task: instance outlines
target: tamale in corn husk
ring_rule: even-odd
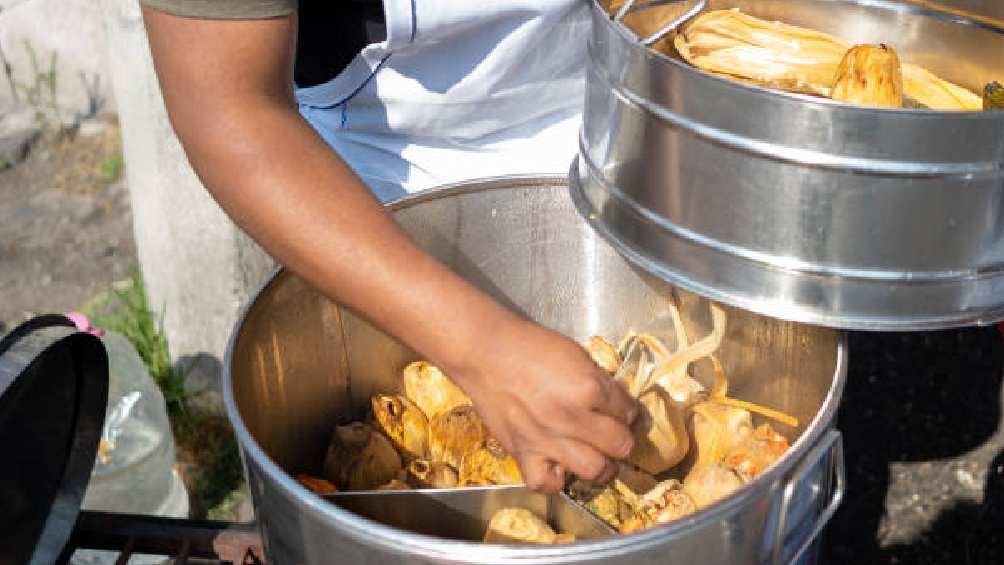
[[[824,33],[788,24],[763,20],[733,9],[706,12],[691,20],[674,39],[674,48],[684,60],[702,70],[775,89],[829,97],[841,61],[851,46],[837,38]],[[916,64],[902,62],[903,98],[920,107],[936,110],[979,110],[983,106],[980,97],[964,88],[944,80]]]
[[[831,92],[832,99],[864,106],[899,108],[903,106],[903,86],[902,67],[895,50],[881,43],[880,45],[857,45],[848,50],[840,62]]]

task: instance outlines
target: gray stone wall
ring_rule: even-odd
[[[16,82],[27,88],[35,83],[36,70],[32,65],[30,52],[34,51],[40,72],[47,72],[50,68],[52,54],[56,55],[57,100],[64,114],[64,121],[71,121],[80,114],[111,110],[114,104],[108,71],[109,63],[100,4],[94,0],[0,0],[0,46],[10,66]],[[15,96],[11,91],[8,80],[0,67],[0,111],[6,111],[14,106]],[[23,103],[25,95],[20,91],[17,96]]]

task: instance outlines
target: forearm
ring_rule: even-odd
[[[204,183],[226,212],[274,257],[330,297],[346,305],[445,367],[468,368],[464,353],[476,351],[478,342],[457,348],[458,340],[479,340],[487,325],[512,323],[516,318],[415,246],[346,165],[289,105],[264,102],[216,114],[211,128],[201,126],[183,138],[190,160]]]

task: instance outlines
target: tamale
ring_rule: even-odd
[[[780,22],[771,22],[748,15],[736,10],[717,10],[701,14],[684,27],[674,40],[675,47],[684,60],[704,70],[751,79],[764,86],[827,97],[839,63],[849,46],[829,35]]]
[[[694,406],[690,427],[697,465],[710,465],[721,461],[751,435],[754,431],[751,415],[748,411],[712,402],[705,402]]]
[[[678,464],[686,455],[689,449],[689,436],[687,432],[685,418],[685,408],[675,401],[659,387],[655,387],[638,398],[642,409],[631,428],[636,444],[626,461],[653,475],[667,470]]]
[[[406,397],[420,408],[427,418],[431,420],[438,415],[447,412],[457,406],[472,404],[470,400],[457,385],[452,382],[439,368],[425,361],[418,361],[410,364],[403,370],[403,383]]]
[[[437,462],[431,462],[427,460],[419,459],[413,461],[408,465],[407,476],[409,484],[417,488],[430,488],[434,489],[451,488],[455,488],[459,482],[457,471],[445,463]]]
[[[902,68],[898,57],[894,49],[884,44],[878,45],[857,45],[848,50],[839,64],[831,92],[831,98],[863,106],[898,108],[903,107],[903,85]]]
[[[404,396],[399,395],[377,394],[371,398],[371,405],[374,418],[381,431],[392,441],[399,452],[406,460],[418,459],[427,457],[429,449],[429,422],[425,415],[417,406]]]
[[[430,460],[437,462],[443,462],[459,470],[464,455],[477,449],[489,436],[489,432],[473,407],[468,405],[455,407],[430,419]]]
[[[746,481],[752,480],[783,455],[789,449],[790,445],[785,437],[779,434],[768,424],[763,424],[755,429],[753,433],[746,436],[743,441],[737,444],[725,458],[725,463],[739,474]]]
[[[909,63],[903,63],[904,95],[931,110],[954,110],[977,111],[982,109],[982,101],[979,96],[962,87],[944,80],[923,68]]]
[[[521,508],[505,508],[495,513],[490,520],[487,532],[484,537],[484,543],[517,544],[552,544],[573,541],[574,539],[567,536],[559,536],[547,523],[529,510]]]
[[[337,426],[334,431],[325,457],[324,468],[325,478],[344,490],[369,490],[387,483],[398,476],[402,468],[402,460],[390,440],[367,424],[357,422],[344,426]]]
[[[724,498],[742,486],[743,482],[741,475],[724,464],[717,463],[709,465],[697,465],[688,473],[683,483],[683,492],[690,497],[698,509],[704,508],[718,500]]]
[[[837,38],[821,32],[779,22],[770,22],[733,9],[706,12],[693,19],[674,39],[675,49],[685,61],[705,71],[770,88],[829,97],[841,61],[851,46]],[[981,110],[982,102],[979,96],[962,87],[944,80],[924,68],[904,61],[902,67],[904,99],[912,104],[935,110]]]
[[[508,454],[498,441],[493,438],[489,438],[482,442],[473,450],[463,454],[458,470],[459,482],[461,486],[494,485],[504,485],[521,484],[523,480],[518,464],[512,456]]]

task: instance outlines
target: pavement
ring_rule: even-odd
[[[847,387],[838,414],[838,426],[844,435],[848,480],[846,500],[827,529],[823,543],[823,564],[1004,564],[1004,428],[1001,423],[1004,364],[1004,342],[996,327],[935,332],[874,334],[852,333],[849,337],[850,362]]]

